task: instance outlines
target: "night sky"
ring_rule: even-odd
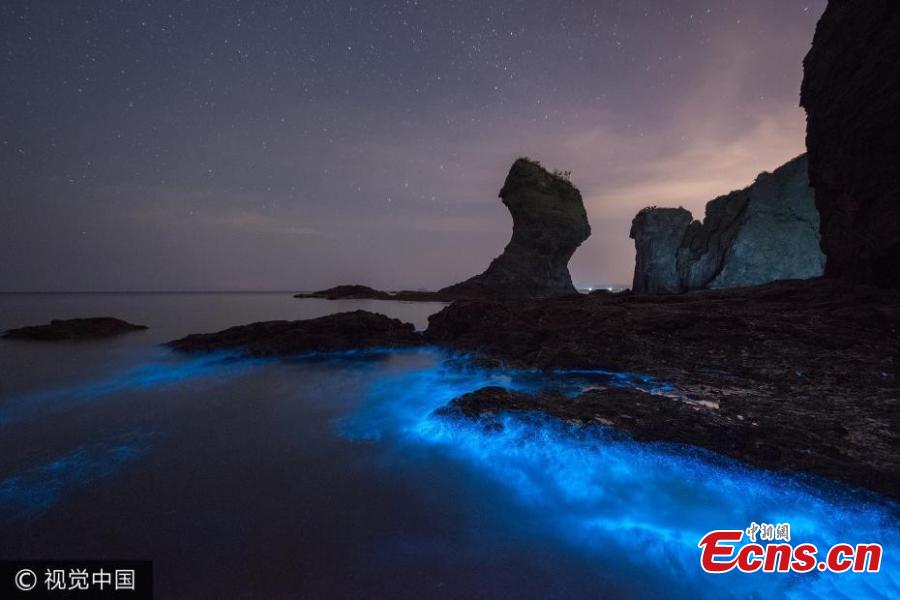
[[[759,171],[771,170],[804,151],[805,115],[798,106],[802,64],[826,0],[661,0],[521,1],[512,0],[139,2],[94,0],[0,1],[0,291],[51,290],[310,290],[341,283],[363,283],[382,288],[437,288],[481,271],[509,240],[512,219],[496,197],[513,159],[526,154],[549,167],[570,171],[585,200],[594,233],[569,264],[577,284],[630,283],[635,251],[628,235],[631,218],[644,205],[684,206],[700,216],[707,200],[750,183]]]

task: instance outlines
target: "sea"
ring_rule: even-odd
[[[472,419],[438,410],[460,395],[491,384],[521,391],[554,390],[572,396],[590,386],[627,386],[664,391],[671,386],[644,373],[487,371],[440,348],[364,351],[253,360],[233,354],[180,355],[162,344],[185,335],[263,320],[311,318],[360,308],[400,318],[422,329],[443,304],[295,299],[288,293],[114,293],[106,294],[0,294],[0,329],[45,323],[54,318],[113,316],[149,326],[148,330],[97,341],[47,342],[0,340],[0,559],[151,559],[157,598],[845,598],[900,597],[900,512],[896,503],[874,494],[815,477],[769,473],[693,447],[635,441],[604,425],[581,426],[534,414],[498,414]],[[879,573],[707,573],[701,568],[699,541],[712,530],[744,530],[754,524],[788,524],[792,544],[881,543],[883,556]]]

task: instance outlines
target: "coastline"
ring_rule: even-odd
[[[360,331],[367,330],[365,346],[396,347],[396,331],[403,331],[401,346],[433,345],[467,356],[472,363],[487,369],[562,370],[592,370],[639,374],[665,384],[664,389],[616,388],[589,389],[575,398],[545,393],[535,396],[485,390],[456,399],[447,406],[471,418],[504,411],[536,411],[584,425],[598,423],[613,427],[641,441],[675,442],[706,448],[757,467],[787,472],[808,472],[872,490],[896,500],[900,498],[900,386],[898,379],[900,335],[900,292],[821,279],[778,282],[757,287],[701,291],[672,296],[637,296],[629,294],[596,293],[548,299],[460,299],[431,316],[426,331],[414,333],[398,321],[382,330],[371,328],[371,313],[362,311],[271,328],[257,323],[250,339],[234,335],[247,327],[187,338],[170,346],[185,351],[206,351],[245,345],[252,355],[290,355],[298,343],[282,344],[282,334],[270,336],[271,331],[318,332],[315,339],[303,339],[303,349],[326,351],[356,348]],[[183,343],[202,337],[203,344]]]

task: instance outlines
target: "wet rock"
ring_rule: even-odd
[[[146,330],[148,326],[131,324],[125,321],[110,317],[89,318],[60,320],[53,320],[47,325],[23,327],[6,331],[1,337],[8,339],[23,339],[45,341],[74,340],[94,339],[114,336],[133,331]]]
[[[631,411],[633,407],[647,406],[656,411],[661,407],[673,406],[681,403],[667,400],[633,388],[613,387],[592,391],[574,398],[566,398],[556,394],[548,393],[531,394],[507,390],[501,387],[491,386],[468,393],[453,400],[446,406],[438,410],[439,414],[461,414],[468,417],[476,417],[512,411],[525,412],[539,411],[570,422],[614,424],[613,420],[622,421],[623,407],[630,407],[624,412]]]
[[[807,144],[809,152],[809,173],[822,221],[822,245],[827,257],[826,276],[887,287],[900,288],[900,118],[900,82],[896,59],[900,41],[900,4],[896,0],[846,1],[831,0],[818,25],[812,47],[805,61],[801,102],[808,114]]]
[[[823,275],[825,258],[819,246],[819,218],[808,181],[806,156],[801,156],[771,173],[762,173],[751,187],[718,198],[707,204],[704,222],[692,221],[691,213],[683,209],[652,208],[641,211],[634,219],[631,231],[637,250],[633,290],[638,293],[675,293],[694,290],[752,286],[783,279],[805,279]]]
[[[528,297],[557,296],[576,293],[567,266],[576,249],[589,237],[591,232],[580,192],[562,175],[548,172],[539,163],[526,159],[519,159],[513,165],[499,194],[513,218],[513,234],[503,253],[493,260],[485,272],[468,280],[440,290],[439,294],[455,297],[490,297],[503,296]]]
[[[422,338],[413,325],[379,314],[363,311],[334,314],[310,320],[260,322],[231,328],[215,333],[195,334],[167,343],[171,348],[184,352],[207,352],[223,350],[237,350],[249,356],[269,356],[290,355],[317,352],[334,352],[357,349],[413,347],[422,343]]]
[[[771,469],[808,471],[837,478],[896,497],[900,496],[897,461],[883,462],[848,453],[843,449],[851,433],[838,415],[825,412],[812,422],[802,414],[794,414],[791,407],[773,412],[766,406],[758,406],[726,398],[717,403],[694,402],[688,397],[681,399],[657,395],[629,388],[592,389],[575,398],[551,394],[527,394],[496,387],[488,387],[463,395],[438,411],[439,414],[479,418],[506,412],[540,412],[573,423],[612,426],[639,441],[661,441],[701,446],[754,465]]]

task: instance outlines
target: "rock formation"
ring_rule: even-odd
[[[636,261],[632,290],[637,293],[678,293],[686,290],[678,268],[677,259],[687,231],[693,220],[692,214],[684,208],[661,208],[652,207],[641,210],[633,220],[630,237],[635,240],[636,252]]]
[[[567,266],[573,253],[591,234],[581,194],[563,174],[549,172],[538,163],[526,158],[520,158],[513,165],[499,194],[513,218],[513,235],[502,254],[493,260],[484,273],[434,292],[416,291],[385,292],[361,285],[343,285],[307,294],[296,294],[295,298],[398,300],[417,302],[451,302],[459,298],[530,298],[560,296],[577,293]]]
[[[26,339],[44,341],[75,340],[104,338],[132,331],[147,330],[146,326],[133,324],[111,317],[90,318],[61,320],[53,320],[47,325],[23,327],[6,331],[1,337],[8,339]]]
[[[513,217],[513,234],[503,253],[493,260],[485,272],[468,280],[440,290],[439,294],[456,297],[477,296],[511,296],[526,297],[555,296],[576,293],[567,266],[572,254],[590,235],[591,231],[580,193],[564,176],[546,171],[539,163],[523,158],[514,162],[499,195]]]
[[[900,47],[900,4],[895,0],[831,0],[817,28],[812,48],[806,59],[801,102],[808,114],[807,144],[809,152],[809,174],[822,220],[822,245],[827,257],[826,276],[890,287],[900,287],[900,77],[897,65],[897,54]]]
[[[249,356],[279,356],[320,352],[335,352],[357,349],[414,347],[423,341],[413,325],[384,315],[361,311],[338,313],[314,319],[293,321],[269,321],[234,327],[215,333],[190,335],[168,343],[169,347],[182,352],[209,352],[223,350],[235,350]]]
[[[551,297],[577,293],[567,267],[569,260],[577,248],[589,237],[591,232],[581,195],[564,174],[547,172],[539,163],[526,158],[520,158],[513,164],[499,195],[513,217],[513,234],[503,253],[493,260],[485,272],[460,283],[446,287],[436,292],[420,291],[401,291],[390,293],[360,285],[341,285],[333,288],[294,296],[300,298],[397,300],[406,301],[451,301],[461,298],[502,297]]]
[[[690,212],[684,209],[645,208],[634,219],[631,232],[637,251],[633,290],[638,293],[675,293],[694,290],[754,286],[782,279],[802,279],[821,276],[825,259],[819,246],[819,218],[808,182],[806,156],[800,156],[771,173],[762,173],[749,188],[726,195],[707,203],[705,221],[693,221]]]

